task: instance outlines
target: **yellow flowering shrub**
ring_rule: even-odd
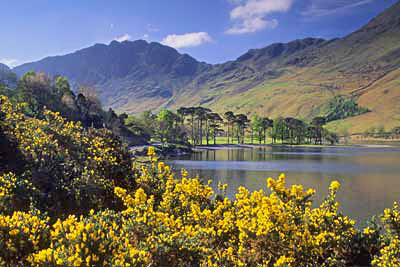
[[[400,212],[399,203],[395,202],[393,206],[393,209],[385,209],[382,218],[382,223],[388,233],[390,237],[400,237]]]
[[[391,267],[400,266],[400,213],[399,204],[395,201],[393,209],[385,209],[384,213],[381,219],[382,220],[382,224],[385,230],[384,236],[382,238],[382,246],[378,253],[372,261],[372,266],[381,267]]]
[[[128,188],[135,188],[133,164],[130,155],[122,145],[120,140],[109,131],[104,129],[83,128],[80,122],[68,122],[56,112],[44,110],[42,119],[26,117],[23,113],[23,104],[13,106],[7,97],[0,96],[0,113],[4,115],[1,120],[1,130],[9,140],[15,140],[24,158],[18,169],[12,170],[18,173],[17,177],[19,205],[16,210],[27,210],[31,204],[41,210],[49,212],[52,217],[59,217],[69,213],[82,214],[93,208],[97,209],[122,207],[121,203],[115,196],[113,192],[114,186],[122,186]],[[29,185],[24,186],[21,181],[27,181]]]
[[[329,195],[319,207],[312,208],[312,198],[316,190],[310,189],[306,190],[300,185],[286,186],[284,174],[275,180],[270,178],[266,181],[272,193],[268,194],[261,190],[250,193],[245,187],[239,187],[235,199],[224,197],[217,197],[208,183],[203,183],[197,178],[189,178],[186,171],[182,171],[182,179],[175,179],[170,167],[158,161],[149,149],[151,160],[149,165],[140,167],[136,174],[138,188],[133,190],[114,186],[114,194],[125,204],[125,209],[121,211],[104,210],[96,213],[92,210],[85,216],[71,215],[50,225],[48,219],[32,225],[41,225],[40,238],[46,246],[35,247],[35,239],[30,238],[32,230],[26,230],[31,243],[30,251],[18,246],[16,236],[24,231],[24,226],[6,228],[0,242],[3,247],[12,242],[4,259],[16,262],[21,259],[10,252],[14,246],[17,252],[27,251],[22,258],[24,262],[34,266],[281,266],[348,266],[353,263],[352,244],[358,232],[354,227],[355,222],[339,212],[335,197],[340,185],[337,181],[331,183]],[[398,241],[394,240],[387,246],[382,248],[380,255],[376,257],[373,263],[377,266],[396,266]],[[387,210],[384,217],[385,222],[398,222],[398,211]],[[363,234],[368,235],[376,231],[371,228],[365,228]],[[157,185],[152,191],[148,184]],[[226,190],[226,185],[220,185],[221,189]],[[3,191],[11,187],[5,184]],[[392,261],[392,265],[387,265],[388,259]]]
[[[80,217],[79,219],[72,215],[63,221],[59,220],[53,225],[51,232],[51,241],[50,248],[39,251],[31,256],[29,259],[33,266],[141,266],[148,261],[149,253],[136,247],[137,241],[134,239],[132,234],[126,231],[125,222],[122,217],[115,213],[110,211],[105,211],[95,215],[92,210],[91,213],[87,218]]]
[[[355,221],[342,214],[338,209],[336,194],[340,188],[340,182],[334,181],[330,184],[329,193],[319,206],[313,204],[314,189],[306,189],[301,185],[287,186],[284,173],[276,179],[267,178],[269,193],[264,189],[252,192],[244,187],[237,188],[235,198],[229,199],[226,195],[227,185],[219,185],[222,194],[216,194],[211,186],[211,181],[205,182],[197,177],[192,179],[184,169],[177,179],[170,167],[158,160],[152,147],[148,148],[149,164],[136,165],[122,146],[120,141],[108,131],[83,128],[80,123],[68,122],[57,113],[47,110],[43,111],[43,119],[28,118],[21,111],[21,105],[13,106],[6,97],[0,96],[0,129],[7,139],[13,141],[24,158],[20,169],[12,169],[10,165],[0,168],[0,266],[200,266],[257,266],[279,267],[318,266],[355,266],[361,257],[374,266],[399,266],[400,212],[397,204],[391,209],[385,210],[381,225],[371,225],[361,231],[355,228]]]
[[[312,189],[304,191],[300,184],[287,188],[285,184],[285,176],[281,175],[278,180],[268,179],[268,185],[274,193],[267,195],[262,190],[251,193],[244,187],[240,187],[234,201],[225,198],[221,200],[213,200],[214,192],[210,186],[202,184],[197,178],[191,179],[187,178],[187,173],[183,171],[181,180],[175,180],[169,169],[163,163],[151,168],[142,167],[142,174],[146,176],[150,173],[163,174],[165,179],[163,196],[149,195],[141,188],[130,194],[123,188],[115,188],[115,192],[124,202],[127,208],[122,214],[132,219],[132,231],[138,231],[142,237],[139,245],[150,248],[156,267],[163,261],[170,261],[170,266],[184,266],[188,264],[206,266],[256,266],[263,264],[270,266],[305,266],[318,264],[318,266],[342,266],[351,261],[350,247],[356,232],[354,221],[338,213],[335,195],[340,185],[337,181],[331,184],[330,194],[319,208],[312,209],[310,197],[316,192]],[[162,199],[159,203],[154,202],[156,198]]]
[[[43,248],[48,247],[49,243],[49,225],[48,227],[49,218],[41,218],[40,214],[33,214],[21,212],[15,212],[11,215],[0,215],[0,265],[5,265],[10,266],[21,265],[25,266],[28,264],[27,259],[30,255],[30,254]]]
[[[14,190],[16,185],[16,179],[15,174],[11,173],[6,173],[0,176],[0,199],[3,200],[12,196]]]

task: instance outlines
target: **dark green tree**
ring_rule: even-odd
[[[229,145],[230,143],[230,137],[232,136],[233,139],[233,128],[235,117],[234,113],[231,111],[229,111],[224,113],[224,117],[226,121],[227,125],[227,141]]]
[[[207,137],[206,135],[207,143],[208,146],[209,142],[209,136],[211,135],[213,136],[214,144],[215,146],[216,142],[216,137],[218,133],[223,131],[223,130],[219,128],[221,123],[223,123],[223,119],[221,117],[218,113],[209,113],[208,116],[209,126],[207,130]]]
[[[195,109],[195,113],[197,121],[197,140],[199,141],[196,143],[202,145],[203,139],[203,122],[206,122],[207,120],[207,114],[211,112],[211,110],[207,108],[201,107],[196,107]]]
[[[264,117],[261,122],[262,122],[263,135],[264,139],[264,145],[266,142],[267,133],[266,135],[267,128],[268,129],[273,127],[273,120],[269,119],[268,117]]]
[[[284,118],[280,117],[278,119],[274,120],[273,125],[272,134],[271,132],[273,144],[274,143],[276,143],[276,139],[280,139],[282,143],[288,138],[289,138],[288,129]]]
[[[249,122],[250,122],[248,118],[245,114],[239,114],[235,116],[235,121],[234,121],[237,127],[237,138],[238,144],[243,144],[245,139],[245,129],[249,126]]]
[[[157,116],[158,127],[157,132],[157,136],[163,144],[164,144],[171,139],[172,131],[173,133],[174,121],[174,117],[172,112],[168,110],[162,109]]]
[[[316,117],[312,119],[311,124],[313,126],[316,128],[316,135],[315,144],[322,144],[322,126],[326,124],[326,118],[324,117]]]

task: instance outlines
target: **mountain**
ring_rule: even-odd
[[[10,71],[10,69],[7,65],[0,63],[0,71]]]
[[[215,75],[213,79],[208,79],[205,84],[198,83],[198,87],[189,94],[180,96],[176,101],[175,107],[182,105],[187,106],[202,103],[220,112],[228,110],[245,113],[254,111],[262,115],[274,118],[281,116],[291,116],[310,120],[312,117],[329,114],[329,105],[335,97],[342,95],[354,98],[361,107],[367,108],[371,111],[355,117],[329,123],[328,128],[341,132],[362,132],[372,127],[384,127],[388,130],[400,124],[400,1],[355,32],[344,37],[325,41],[317,39],[308,39],[295,41],[288,44],[275,44],[262,49],[251,50],[233,62],[222,64],[221,68],[233,66],[229,71]],[[248,68],[255,71],[250,75],[242,70]],[[289,51],[291,52],[273,53],[269,51]],[[288,49],[284,47],[297,47],[298,49]],[[308,45],[298,45],[302,43]]]
[[[181,55],[175,49],[154,42],[148,43],[142,39],[133,42],[125,41],[121,43],[114,41],[108,45],[100,44],[63,56],[49,57],[34,63],[23,64],[14,69],[20,76],[30,70],[46,72],[51,75],[61,75],[65,76],[74,83],[78,83],[82,85],[95,87],[98,91],[103,103],[107,106],[118,107],[124,106],[127,112],[139,111],[148,108],[156,108],[176,93],[181,88],[190,82],[198,73],[207,68],[207,64],[198,62],[187,54]],[[152,104],[139,106],[143,99],[148,103],[147,99],[151,99]],[[139,105],[134,108],[129,108],[130,105]],[[140,100],[135,103],[133,101]]]
[[[142,40],[132,42],[126,41],[121,43],[114,41],[108,45],[98,44],[67,55],[47,58],[40,61],[21,65],[14,69],[20,75],[30,70],[43,71],[52,75],[60,74],[66,76],[75,83],[88,85],[96,87],[104,104],[117,110],[132,113],[163,107],[175,109],[181,106],[203,105],[220,112],[230,110],[236,113],[256,112],[268,117],[288,116],[310,119],[315,116],[326,115],[329,111],[329,105],[336,96],[344,96],[355,99],[361,107],[369,108],[370,112],[330,123],[328,127],[341,131],[359,132],[372,127],[383,126],[388,129],[400,124],[400,92],[399,88],[400,68],[400,2],[388,9],[360,29],[343,38],[328,40],[310,38],[284,43],[273,44],[261,49],[252,49],[235,60],[220,64],[213,65],[199,62],[188,55],[179,54],[175,49],[156,43],[148,43]]]
[[[17,83],[17,79],[16,75],[7,65],[0,63],[0,86],[3,85],[12,88],[16,87]]]

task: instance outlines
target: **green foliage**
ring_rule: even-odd
[[[394,127],[391,131],[392,134],[396,135],[400,135],[400,126],[396,126],[398,127]]]
[[[274,121],[273,127],[271,132],[271,136],[273,139],[274,142],[277,139],[279,139],[283,141],[289,138],[289,132],[288,132],[284,118],[280,117]]]
[[[11,88],[15,88],[17,84],[17,75],[13,72],[7,69],[1,69],[0,67],[0,87],[4,86],[5,87]]]
[[[180,179],[175,179],[170,167],[157,159],[153,147],[148,148],[149,164],[135,165],[117,137],[105,129],[84,128],[80,123],[67,121],[58,114],[47,110],[43,110],[43,119],[26,117],[20,104],[13,106],[7,97],[0,96],[1,132],[6,142],[14,142],[8,146],[19,150],[25,163],[17,168],[15,173],[11,167],[5,167],[0,173],[0,266],[8,266],[187,266],[211,267],[224,266],[266,266],[270,267],[307,266],[344,267],[371,263],[375,266],[398,266],[399,258],[400,211],[396,203],[393,209],[387,209],[382,217],[382,223],[365,229],[361,232],[354,227],[355,221],[341,213],[335,196],[341,185],[336,181],[331,182],[327,196],[320,206],[313,205],[314,189],[304,190],[302,185],[287,186],[283,174],[277,179],[267,178],[267,185],[272,194],[262,190],[251,192],[240,186],[234,200],[215,194],[209,183],[204,183],[198,178],[189,178],[187,172],[183,170]],[[293,118],[280,118],[275,123],[284,127],[289,137],[296,139],[297,128],[304,127],[302,122]],[[163,112],[158,117],[161,122],[169,119],[170,112]],[[226,185],[218,185],[221,193],[226,195]]]
[[[13,91],[6,87],[5,85],[1,84],[0,85],[0,95],[12,96],[13,92]]]
[[[251,123],[250,121],[251,126],[252,136],[256,137],[260,142],[261,144],[261,140],[264,138],[263,133],[263,126],[261,117],[260,117],[256,114],[254,114],[251,118]]]
[[[130,115],[126,118],[125,123],[126,127],[137,136],[145,141],[144,143],[147,143],[151,138],[155,136],[156,128],[156,124],[155,115],[153,115],[151,111],[146,111],[141,114],[141,115],[137,117]]]
[[[55,78],[55,90],[57,94],[61,96],[65,94],[68,94],[73,95],[70,85],[68,81],[65,77],[61,76],[59,76]]]
[[[363,114],[370,111],[366,108],[362,107],[359,106],[354,97],[349,97],[341,95],[339,95],[330,100],[328,104],[328,110],[326,113],[326,122],[328,122],[336,120],[343,119]]]
[[[326,143],[335,144],[339,142],[338,134],[327,131],[323,126],[326,121],[324,117],[317,117],[312,120],[310,124],[308,124],[301,120],[289,117],[285,118],[280,117],[273,122],[273,127],[271,131],[271,135],[274,144],[279,138],[283,143],[287,142],[291,144],[297,144],[310,143],[319,144]]]
[[[13,106],[6,97],[0,95],[0,113],[4,114],[1,123],[2,145],[1,155],[3,171],[17,171],[18,175],[12,204],[22,210],[26,210],[33,205],[40,210],[48,212],[51,217],[61,216],[67,212],[78,214],[86,212],[89,208],[117,208],[120,204],[113,194],[113,186],[120,184],[124,186],[134,186],[134,173],[130,172],[132,165],[131,156],[122,145],[118,137],[108,130],[104,129],[84,128],[80,122],[75,123],[67,121],[58,114],[45,109],[42,115],[43,119],[27,118],[22,111],[23,106],[19,105]],[[15,160],[18,166],[13,165],[8,159]],[[21,161],[17,160],[20,156]]]
[[[260,145],[263,140],[264,140],[264,144],[267,136],[266,131],[266,130],[273,127],[273,121],[267,118],[264,118],[260,117],[256,114],[254,114],[251,118],[250,122],[251,136],[251,143],[254,137],[259,140],[258,141]]]
[[[207,146],[209,143],[209,137],[212,136],[213,138],[214,146],[216,143],[216,136],[223,133],[225,131],[221,128],[220,127],[223,121],[222,117],[217,113],[210,113],[207,115],[206,128],[206,138]]]
[[[175,120],[174,116],[176,115],[172,113],[172,112],[168,110],[163,109],[158,113],[157,117],[157,121],[159,126],[157,130],[157,135],[161,141],[163,143],[164,143],[168,140],[172,140],[171,139],[173,133],[173,129]]]
[[[111,108],[107,112],[103,110],[94,90],[87,87],[81,87],[81,92],[77,96],[71,91],[71,87],[66,77],[58,76],[54,79],[43,73],[28,72],[19,80],[17,89],[10,94],[4,94],[12,96],[11,100],[15,103],[20,102],[26,103],[23,110],[27,116],[42,119],[44,118],[43,111],[47,109],[59,112],[61,116],[72,121],[80,121],[85,128],[92,127],[99,129],[104,127],[110,130],[115,134],[122,138],[124,142],[131,144],[146,143],[146,138],[136,135],[125,126],[125,122],[123,116],[117,116]],[[0,89],[0,93],[5,90]]]

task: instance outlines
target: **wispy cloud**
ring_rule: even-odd
[[[147,24],[146,28],[147,32],[159,32],[160,30],[160,29],[156,27],[151,24]]]
[[[356,0],[358,1],[350,0],[311,0],[311,3],[307,10],[303,11],[302,14],[303,16],[314,17],[318,17],[330,15],[346,11],[360,6],[368,4],[375,0]]]
[[[128,34],[124,34],[124,35],[114,38],[115,41],[121,42],[126,41],[131,39],[131,36]]]
[[[208,43],[213,41],[211,37],[208,33],[204,32],[195,32],[193,33],[188,33],[180,35],[174,34],[169,35],[164,38],[161,42],[162,44],[176,48],[189,47],[199,46],[203,44]]]
[[[235,21],[234,25],[224,33],[231,34],[241,34],[255,32],[268,28],[272,29],[278,26],[278,21],[275,19],[269,19],[265,17],[271,13],[280,12],[286,12],[290,9],[292,5],[294,0],[228,0],[237,6],[230,12],[230,16],[231,20]]]
[[[0,58],[0,63],[2,63],[12,68],[13,67],[17,66],[17,64],[18,66],[20,62],[17,59],[3,58],[1,60]]]
[[[267,20],[259,17],[256,17],[252,18],[246,19],[236,24],[225,32],[225,33],[230,34],[241,34],[255,32],[268,28],[272,29],[277,27],[279,23],[276,19]]]
[[[142,36],[142,37],[144,40],[148,40],[150,36],[149,37],[149,33],[148,35],[147,33]]]
[[[245,0],[226,0],[230,3],[236,5],[242,4],[243,3],[247,1]]]
[[[147,24],[145,28],[145,33],[143,34],[141,38],[147,41],[149,41],[151,39],[151,35],[153,35],[155,33],[159,32],[160,30],[159,28],[151,24]]]

